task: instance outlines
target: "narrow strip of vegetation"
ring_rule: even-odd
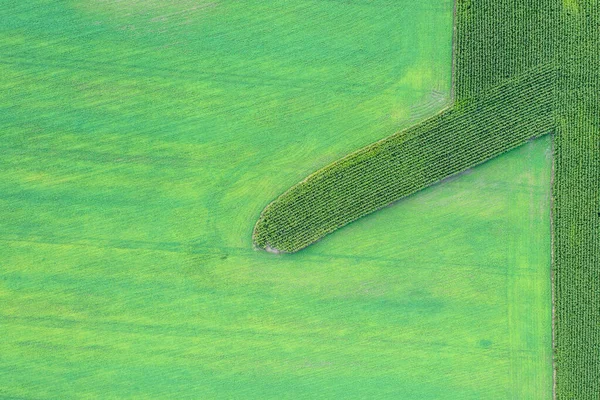
[[[299,250],[344,225],[445,178],[522,144],[531,138],[551,132],[553,124],[552,113],[553,90],[551,85],[553,70],[546,66],[504,83],[475,98],[462,102],[430,119],[352,154],[317,172],[289,190],[266,208],[256,226],[254,238],[256,245],[277,251],[292,252]],[[529,109],[527,114],[521,113],[522,109]]]

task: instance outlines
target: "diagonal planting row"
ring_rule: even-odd
[[[552,112],[554,67],[550,64],[543,65],[505,82],[472,99],[468,99],[417,125],[356,152],[317,172],[286,192],[264,210],[255,228],[254,240],[257,246],[285,252],[294,252],[358,218],[414,192],[522,144],[532,137],[549,133],[553,126]]]

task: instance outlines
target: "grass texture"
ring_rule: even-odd
[[[533,141],[471,171],[365,218],[295,255],[275,256],[250,249],[252,222],[271,198],[312,171],[438,111],[450,100],[452,3],[441,1],[264,2],[48,1],[11,1],[0,9],[0,119],[2,143],[0,205],[0,397],[44,399],[96,398],[315,399],[539,399],[551,396],[550,222],[550,139]]]

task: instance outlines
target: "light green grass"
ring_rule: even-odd
[[[164,398],[273,398],[532,399],[551,398],[549,183],[550,179],[549,138],[539,140],[355,223],[295,256],[275,256],[250,249],[253,223],[266,203],[310,172],[441,108],[433,89],[450,96],[452,2],[382,2],[219,2],[203,7],[188,1],[162,7],[159,2],[14,2],[0,10],[0,118],[1,132],[0,228],[0,396],[34,398],[111,397]]]

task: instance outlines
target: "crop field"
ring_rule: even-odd
[[[252,226],[267,203],[305,176],[351,152],[432,115],[451,102],[452,3],[445,0],[264,2],[54,1],[35,0],[0,8],[0,120],[1,132],[0,231],[0,398],[64,399],[75,398],[334,399],[544,399],[552,396],[550,249],[550,193],[552,141],[549,136],[526,143],[489,162],[366,217],[295,255],[275,255],[251,249]],[[535,93],[544,108],[546,93]]]
[[[557,125],[554,186],[553,191],[554,255],[555,329],[557,381],[557,399],[598,399],[600,395],[600,290],[600,96],[600,4],[596,1],[564,2],[561,17],[560,39],[557,46],[560,56],[561,66],[557,81]]]
[[[528,139],[552,132],[556,134],[555,176],[553,187],[553,271],[555,295],[555,394],[558,399],[597,399],[600,395],[600,289],[600,63],[600,4],[596,1],[558,1],[526,0],[484,1],[458,0],[456,4],[456,30],[454,52],[454,104],[443,112],[374,144],[359,150],[317,171],[289,189],[264,209],[256,225],[253,236],[256,246],[275,252],[296,252],[355,220],[380,209],[400,199],[520,145]]]
[[[255,228],[254,239],[257,246],[287,252],[297,251],[350,222],[456,173],[460,172],[524,143],[531,138],[553,132],[556,65],[553,49],[555,31],[552,17],[557,9],[551,1],[523,0],[519,2],[490,0],[474,4],[470,1],[459,1],[456,6],[455,69],[455,103],[444,111],[372,145],[365,147],[318,171],[287,191],[264,210]]]

